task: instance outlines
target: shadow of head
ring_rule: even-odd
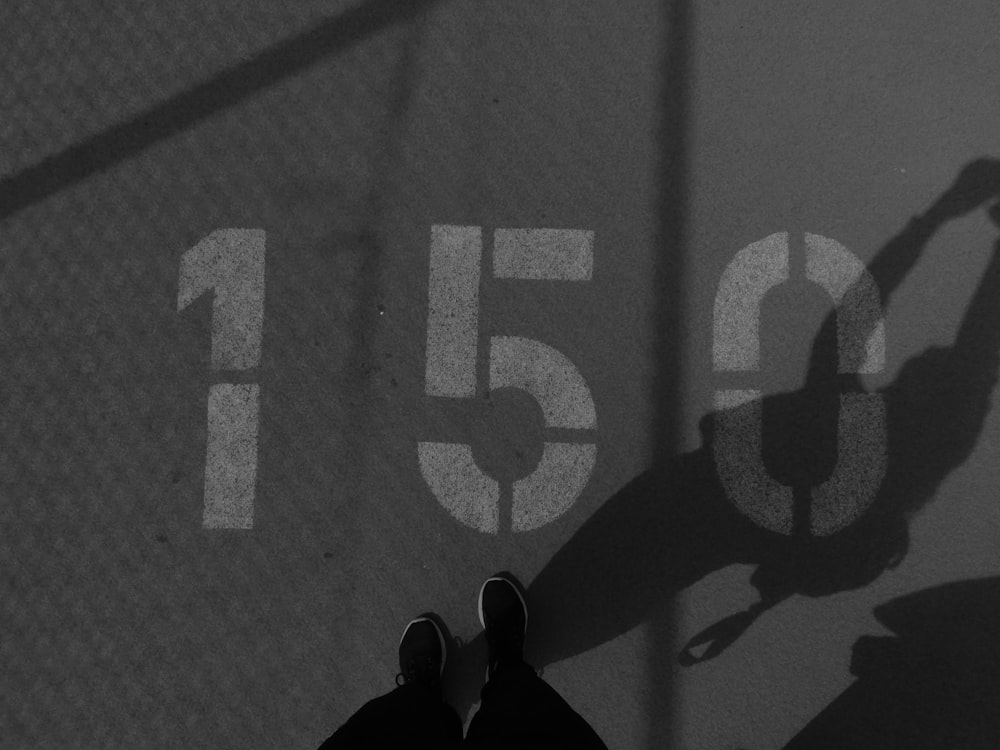
[[[824,322],[814,346],[810,374],[803,389],[720,408],[701,421],[702,445],[695,451],[666,458],[628,483],[599,508],[538,575],[528,589],[535,615],[527,645],[536,664],[550,663],[589,650],[649,620],[651,613],[681,590],[713,571],[739,562],[758,566],[752,578],[761,602],[716,624],[696,637],[680,657],[689,665],[719,654],[755,621],[760,612],[794,594],[822,596],[866,586],[907,556],[910,518],[932,500],[944,479],[967,459],[979,440],[1000,366],[1000,242],[975,288],[952,347],[932,347],[905,362],[892,384],[868,392],[855,374],[838,372],[835,352],[841,335],[836,310]],[[879,251],[867,268],[885,302],[920,257],[924,248],[944,222],[996,200],[1000,193],[1000,161],[983,159],[962,168],[957,179],[922,218],[912,221]],[[857,404],[876,404],[864,421],[846,408],[845,395],[857,396]],[[1000,207],[990,205],[990,217],[1000,224]],[[871,331],[855,325],[851,335],[867,337]]]
[[[996,635],[1000,627],[1000,578],[994,577],[947,584],[904,596],[877,607],[874,616],[895,634],[890,637],[862,636],[854,646],[851,670],[859,679],[814,719],[786,746],[786,750],[821,750],[856,746],[876,750],[907,747],[916,750],[983,750],[1000,746],[1000,640]]]

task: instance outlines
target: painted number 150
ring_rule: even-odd
[[[264,311],[265,232],[258,229],[219,229],[185,252],[180,260],[178,311],[213,290],[211,368],[223,372],[251,371],[259,365]],[[477,226],[431,226],[425,383],[426,396],[466,399],[476,397],[479,297],[483,260],[483,231]],[[209,388],[203,527],[252,529],[257,463],[259,384],[220,382]],[[829,480],[812,490],[811,533],[823,537],[855,522],[873,500],[885,473],[886,437],[885,411],[880,394],[842,394],[838,464]],[[753,522],[780,533],[791,533],[792,490],[772,480],[761,460],[760,391],[752,389],[717,391],[715,465],[730,502]],[[788,235],[780,232],[739,251],[722,276],[715,301],[714,369],[752,373],[758,369],[760,301],[768,290],[788,279]],[[534,398],[543,412],[545,427],[597,431],[595,401],[582,374],[565,355],[543,342],[518,336],[492,336],[488,344],[488,389],[518,388]],[[837,242],[812,234],[806,235],[806,276],[828,291],[837,306],[841,372],[877,372],[884,364],[884,326],[877,287],[860,260]],[[580,283],[593,279],[594,232],[574,229],[497,228],[493,233],[492,279]],[[545,526],[567,511],[584,490],[596,464],[596,440],[577,442],[546,440],[537,469],[513,484],[510,529],[521,533]],[[500,484],[477,466],[469,443],[419,442],[415,452],[422,476],[439,503],[458,521],[485,534],[500,531]]]

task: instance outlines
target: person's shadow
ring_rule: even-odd
[[[874,609],[876,618],[896,635],[892,636],[864,636],[855,643],[850,672],[859,678],[786,745],[784,750],[838,750],[842,748],[929,750],[993,750],[1000,745],[1000,643],[996,635],[1000,626],[1000,578],[994,577],[946,584],[895,599]]]
[[[842,393],[866,393],[858,375],[839,373],[837,312],[829,314],[814,341],[805,387],[714,413],[701,420],[703,445],[690,453],[673,456],[634,478],[600,507],[530,583],[527,594],[532,617],[525,658],[537,668],[586,652],[649,620],[672,597],[711,572],[738,563],[758,565],[751,581],[761,594],[760,603],[715,624],[694,639],[677,657],[685,665],[716,656],[745,631],[762,611],[793,594],[820,596],[865,586],[905,557],[908,547],[908,518],[931,499],[942,481],[969,456],[977,442],[1000,369],[1000,241],[962,319],[954,345],[930,348],[905,364],[894,382],[878,391],[884,404],[883,477],[872,502],[845,528],[818,536],[810,526],[811,489],[827,479],[838,460],[837,432]],[[924,247],[945,222],[1000,199],[1000,160],[979,159],[964,167],[956,181],[923,216],[914,219],[881,249],[868,268],[884,305],[919,258]],[[765,529],[731,504],[716,467],[718,425],[739,423],[761,412],[763,461],[772,479],[792,488],[794,503],[791,528],[774,531]],[[476,700],[486,651],[480,637],[458,651],[451,666],[450,699],[462,713]],[[853,320],[851,338],[865,342],[877,319]],[[844,296],[845,302],[861,290],[852,286]],[[995,206],[989,215],[1000,225],[1000,211]],[[747,450],[734,443],[722,450]]]

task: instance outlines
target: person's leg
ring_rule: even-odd
[[[462,734],[462,723],[456,712],[438,697],[416,686],[405,684],[392,691],[368,702],[320,746],[320,750],[367,750],[371,748],[452,748],[460,745]]]
[[[475,748],[544,748],[551,750],[562,748],[577,750],[607,750],[606,746],[590,725],[550,686],[536,674],[531,666],[523,664],[514,665],[493,675],[481,693],[481,705],[470,724],[465,745]]]
[[[589,724],[550,686],[537,676],[533,668],[523,661],[523,646],[527,625],[527,607],[517,581],[506,575],[498,575],[487,580],[480,591],[479,610],[489,649],[488,683],[482,689],[480,707],[470,724],[465,746],[481,748],[564,748],[576,750],[607,750],[606,746]]]
[[[456,711],[442,701],[440,680],[446,656],[446,647],[442,631],[432,619],[422,615],[407,625],[399,646],[400,668],[396,689],[365,704],[320,746],[320,750],[346,750],[378,748],[424,748],[436,750],[458,747],[462,739],[462,723]]]

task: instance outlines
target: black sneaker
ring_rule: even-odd
[[[528,617],[527,606],[518,581],[508,573],[499,573],[488,579],[483,585],[479,593],[478,608],[480,621],[483,626],[488,646],[489,662],[488,676],[492,677],[498,670],[510,665],[523,664],[523,649]]]
[[[439,692],[446,659],[446,644],[444,636],[438,624],[429,616],[423,614],[409,623],[404,630],[399,646],[400,673],[396,677],[396,685],[417,684],[435,692]]]

